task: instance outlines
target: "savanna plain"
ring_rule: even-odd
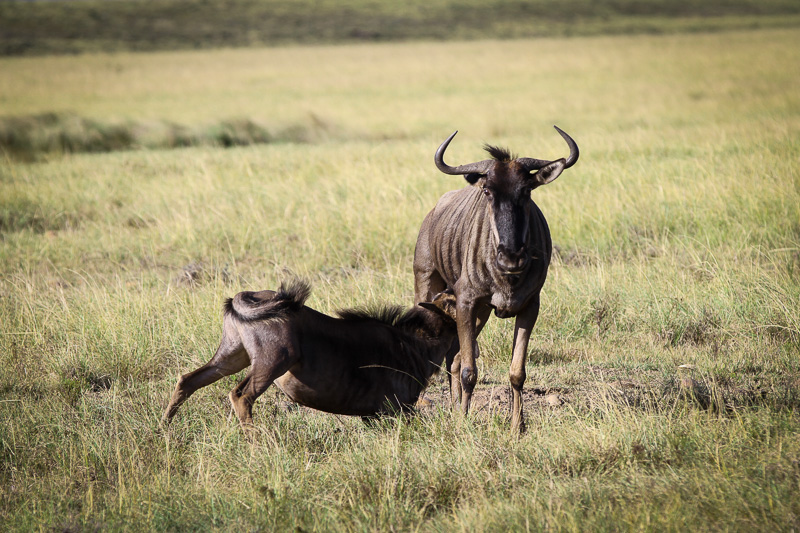
[[[791,28],[666,35],[368,44],[0,58],[0,103],[8,140],[25,125],[26,137],[8,142],[0,169],[0,517],[5,530],[503,531],[508,530],[790,531],[800,529],[800,49],[800,31]],[[579,163],[533,196],[547,218],[556,248],[531,344],[525,400],[527,433],[510,434],[507,372],[513,323],[492,318],[480,338],[478,398],[467,419],[450,412],[443,374],[425,391],[430,404],[416,416],[373,423],[298,408],[271,389],[255,405],[256,436],[248,441],[231,416],[226,394],[243,375],[231,376],[194,394],[167,429],[158,422],[178,375],[208,361],[220,338],[222,300],[241,290],[272,288],[297,276],[312,282],[311,306],[319,310],[413,302],[412,256],[418,227],[439,196],[466,183],[435,170],[432,153],[453,130],[461,131],[447,152],[450,164],[482,160],[482,142],[507,146],[521,156],[554,159],[567,154],[553,123],[570,133],[582,149]]]

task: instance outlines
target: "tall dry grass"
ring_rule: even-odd
[[[800,402],[800,190],[797,171],[800,112],[796,73],[800,35],[790,30],[707,35],[300,48],[0,60],[0,100],[20,115],[67,111],[97,121],[156,120],[203,125],[238,116],[282,126],[301,123],[312,113],[338,133],[312,142],[46,156],[33,164],[7,159],[0,166],[0,412],[0,516],[7,529],[499,530],[667,529],[788,530],[798,527],[798,406]],[[420,221],[442,193],[464,183],[436,172],[430,159],[438,143],[455,128],[462,131],[448,153],[453,162],[479,159],[484,139],[533,157],[558,157],[565,149],[552,123],[571,133],[582,147],[580,163],[534,196],[548,219],[558,251],[551,268],[528,365],[527,434],[516,440],[507,431],[507,374],[511,322],[491,320],[481,337],[479,392],[484,400],[467,421],[448,412],[441,378],[427,392],[437,406],[421,416],[368,427],[355,420],[291,408],[272,391],[256,404],[257,440],[248,444],[230,417],[225,397],[240,376],[229,377],[193,396],[167,431],[157,424],[177,375],[205,363],[219,341],[221,300],[239,290],[273,287],[288,276],[306,276],[315,288],[309,303],[321,311],[373,302],[411,303],[413,247]],[[548,394],[557,394],[563,403],[548,405]]]

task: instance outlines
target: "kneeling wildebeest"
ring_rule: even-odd
[[[470,186],[444,194],[422,223],[414,254],[415,300],[422,303],[448,286],[454,290],[456,297],[456,318],[460,351],[458,355],[448,354],[447,361],[454,407],[460,402],[462,411],[467,414],[477,377],[475,365],[477,337],[492,311],[500,318],[516,317],[509,377],[512,388],[512,431],[523,431],[524,425],[521,391],[526,377],[525,368],[528,342],[539,312],[540,292],[545,280],[552,251],[551,237],[544,216],[531,198],[531,191],[556,179],[563,170],[575,164],[579,156],[578,146],[566,133],[556,127],[570,149],[569,157],[552,161],[529,158],[515,158],[507,150],[485,145],[491,159],[454,167],[444,163],[443,156],[455,133],[445,140],[436,151],[434,162],[440,171],[450,175],[463,175]]]
[[[276,291],[242,292],[225,302],[222,339],[216,353],[206,365],[180,378],[162,420],[169,423],[181,404],[196,390],[252,365],[248,374],[228,395],[233,408],[243,426],[251,426],[253,402],[274,382],[295,403],[330,413],[368,417],[395,412],[410,412],[431,376],[439,370],[456,337],[455,314],[455,296],[450,292],[443,292],[409,310],[393,307],[385,307],[376,311],[350,310],[338,311],[339,318],[330,317],[303,305],[310,293],[309,285],[297,282]]]

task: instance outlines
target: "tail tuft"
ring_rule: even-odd
[[[224,315],[235,314],[235,311],[233,305],[233,298],[227,298],[224,300],[223,309],[223,313]]]
[[[231,316],[240,321],[247,322],[286,318],[290,314],[301,310],[310,294],[310,285],[306,282],[299,279],[288,284],[282,283],[278,291],[241,292],[232,298],[226,299],[223,308],[226,316]]]
[[[310,295],[311,289],[310,284],[304,280],[293,280],[288,286],[284,281],[281,285],[275,298],[284,300],[289,304],[292,311],[296,311],[302,308]]]

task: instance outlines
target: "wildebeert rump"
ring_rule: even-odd
[[[512,430],[521,431],[524,427],[521,391],[526,378],[525,367],[528,342],[539,312],[540,292],[545,280],[552,250],[549,228],[543,215],[531,198],[531,191],[556,179],[563,170],[575,164],[579,156],[578,146],[566,133],[555,127],[570,147],[570,156],[552,161],[514,157],[506,150],[486,145],[491,159],[454,167],[444,164],[443,156],[455,133],[443,142],[435,154],[435,164],[444,174],[463,175],[470,186],[444,194],[423,221],[416,245],[414,260],[415,298],[417,302],[427,301],[433,295],[450,287],[456,294],[456,319],[460,352],[457,356],[448,355],[448,366],[451,373],[451,390],[454,406],[460,401],[462,411],[467,414],[477,377],[475,362],[477,344],[475,340],[493,309],[499,318],[516,317],[509,377],[512,388]]]
[[[330,317],[303,305],[311,291],[306,283],[298,282],[277,291],[243,292],[226,301],[223,322],[223,333],[219,348],[206,365],[180,378],[162,419],[168,423],[181,404],[198,389],[252,365],[248,374],[228,395],[242,425],[252,424],[252,403],[274,382],[294,402],[326,412],[367,417],[389,412],[411,410],[430,378],[441,366],[456,337],[454,295],[450,292],[443,292],[409,310],[387,306],[377,311],[351,310],[339,311],[339,318]]]

